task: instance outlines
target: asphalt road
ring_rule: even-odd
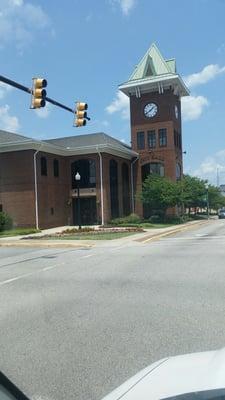
[[[138,371],[156,360],[166,356],[225,347],[225,220],[215,220],[206,225],[196,228],[159,240],[143,244],[134,242],[117,245],[110,243],[108,248],[104,246],[90,249],[44,249],[0,248],[0,369],[8,375],[31,399],[60,400],[68,399],[87,400],[99,400],[110,391]]]

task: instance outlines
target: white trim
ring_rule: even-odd
[[[98,151],[100,163],[100,184],[101,200],[101,225],[105,226],[104,225],[104,201],[103,184],[103,169],[102,156],[101,152]]]
[[[35,201],[35,220],[36,228],[38,231],[39,227],[39,217],[38,200],[38,194],[37,177],[37,162],[36,157],[39,152],[41,148],[41,145],[40,147],[34,154],[33,160],[34,164],[34,183]]]
[[[39,150],[41,144],[41,148],[43,152],[64,156],[87,154],[98,153],[97,147],[103,152],[118,156],[124,158],[131,159],[138,154],[130,149],[125,147],[121,147],[107,143],[98,145],[76,147],[76,148],[65,149],[61,147],[49,144],[50,143],[32,141],[20,142],[4,143],[0,145],[0,153],[6,152],[28,150]]]
[[[136,212],[135,211],[134,200],[134,182],[133,167],[135,163],[139,158],[137,155],[136,159],[131,162],[131,195],[132,209],[132,213]]]
[[[163,75],[158,75],[154,77],[132,80],[121,84],[118,89],[128,96],[132,94],[136,94],[137,88],[141,89],[141,93],[145,93],[153,91],[158,91],[159,89],[158,84],[163,85],[164,91],[171,86],[174,87],[178,86],[180,96],[187,96],[190,94],[189,91],[181,77],[177,74],[161,74]],[[161,87],[160,90],[162,93]]]

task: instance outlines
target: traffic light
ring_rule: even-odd
[[[79,127],[85,126],[86,124],[87,114],[86,109],[87,111],[88,107],[87,103],[79,102],[77,102],[76,105],[75,115],[74,126]]]
[[[47,84],[47,80],[46,79],[38,78],[33,78],[32,95],[31,104],[31,108],[34,109],[44,107],[46,103],[45,99],[47,94],[46,90],[43,88],[46,88]]]

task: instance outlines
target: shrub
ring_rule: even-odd
[[[141,223],[142,221],[142,220],[138,215],[133,213],[127,216],[119,218],[116,218],[110,221],[109,224],[114,226],[123,225],[127,225],[125,224],[132,225],[137,225]]]
[[[12,219],[8,214],[4,212],[0,212],[0,231],[2,231],[7,230],[12,228],[13,223]]]
[[[162,222],[162,217],[158,215],[154,215],[150,217],[148,221],[148,222],[153,223],[158,223]]]

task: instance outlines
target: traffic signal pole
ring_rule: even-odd
[[[0,82],[2,82],[6,84],[16,88],[30,94],[32,94],[32,89],[29,88],[5,77],[0,75]],[[64,105],[65,104],[60,103],[57,101],[48,97],[45,97],[45,101],[46,101],[54,105],[70,112],[74,114],[76,114],[76,111],[73,109]],[[90,120],[89,116],[88,118],[87,116],[86,119]]]

